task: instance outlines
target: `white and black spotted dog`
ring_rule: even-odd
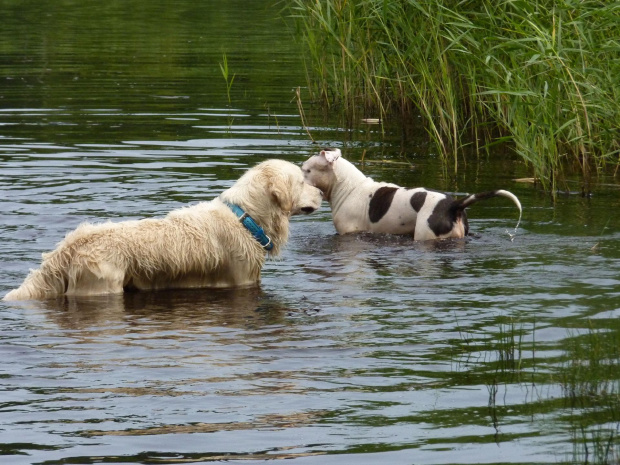
[[[461,199],[455,199],[449,195],[421,188],[404,188],[391,183],[377,182],[367,177],[352,164],[343,158],[339,149],[324,149],[319,154],[312,157],[303,164],[302,169],[306,182],[320,189],[331,206],[334,225],[339,234],[363,232],[411,235],[416,240],[426,240],[465,237],[468,233],[468,224],[465,209],[480,200],[501,196],[511,199],[519,209],[521,219],[521,205],[516,196],[506,190],[498,190],[469,195]]]

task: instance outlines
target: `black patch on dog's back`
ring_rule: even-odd
[[[432,213],[428,219],[428,224],[430,228],[436,236],[444,235],[451,231],[458,217],[461,213],[453,208],[454,204],[454,200],[448,196],[437,203],[434,208]]]
[[[423,191],[421,192],[417,192],[411,196],[410,201],[410,203],[412,207],[416,212],[416,213],[420,211],[425,202],[427,194],[427,192]]]
[[[375,223],[381,220],[381,219],[389,209],[392,203],[395,194],[398,188],[385,186],[378,188],[372,196],[369,205],[369,218],[372,223]]]

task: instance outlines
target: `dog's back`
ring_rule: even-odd
[[[468,224],[465,209],[478,201],[497,196],[510,198],[518,207],[521,215],[521,206],[516,196],[507,191],[499,190],[470,195],[462,199],[456,199],[446,194],[422,188],[409,189],[392,184],[377,182],[367,177],[352,164],[341,157],[340,149],[325,149],[305,162],[302,168],[307,183],[317,187],[323,191],[332,208],[332,217],[337,231],[341,234],[359,232],[410,235],[417,240],[428,240],[450,238],[462,238],[468,234]]]

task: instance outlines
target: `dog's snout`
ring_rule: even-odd
[[[306,207],[302,207],[301,210],[303,213],[308,214],[313,213],[316,209],[314,207],[308,206]]]

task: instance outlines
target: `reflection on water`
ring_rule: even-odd
[[[260,288],[244,288],[232,290],[180,290],[174,293],[166,292],[130,292],[120,295],[85,297],[65,296],[37,303],[37,307],[47,310],[45,316],[63,329],[80,329],[121,324],[131,321],[144,322],[156,330],[159,323],[168,328],[183,331],[205,325],[239,327],[244,328],[253,324],[280,324],[288,308],[270,299]]]
[[[232,460],[255,462],[291,458],[308,463],[554,463],[570,461],[617,461],[619,366],[620,222],[615,212],[620,205],[617,180],[604,178],[591,199],[562,195],[554,206],[545,194],[511,180],[528,174],[523,165],[509,161],[480,160],[453,179],[445,178],[434,156],[425,152],[423,129],[403,139],[392,127],[342,129],[318,119],[310,122],[314,137],[326,146],[340,146],[354,162],[365,156],[364,172],[380,180],[451,191],[458,195],[503,187],[517,193],[524,207],[524,221],[513,241],[507,233],[514,225],[514,208],[502,201],[477,204],[469,212],[471,238],[427,244],[393,236],[336,235],[327,205],[314,215],[293,219],[290,242],[281,259],[266,263],[260,288],[174,291],[0,304],[0,452],[11,463],[184,463]],[[295,43],[272,10],[260,2],[141,2],[99,5],[64,0],[56,4],[4,1],[0,45],[0,295],[17,285],[46,252],[82,221],[116,221],[162,215],[175,208],[215,197],[254,163],[273,156],[300,163],[316,151],[300,124],[291,90],[305,82]],[[235,77],[229,106],[219,64],[224,53]]]

